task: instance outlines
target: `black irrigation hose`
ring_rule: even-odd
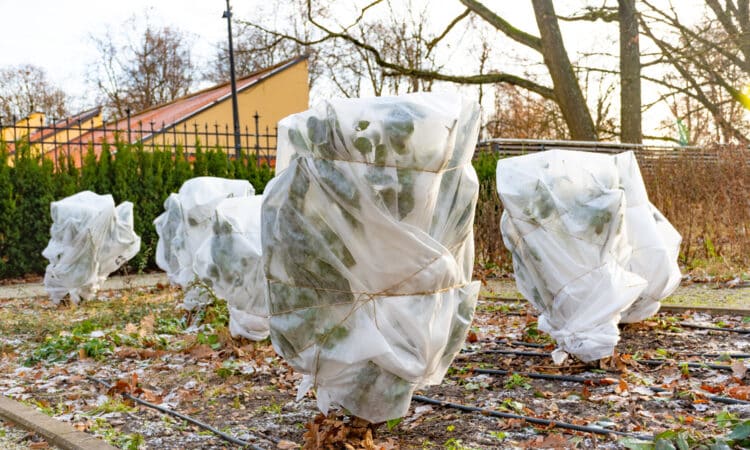
[[[660,365],[673,363],[679,366],[686,366],[690,368],[708,368],[716,370],[729,371],[733,370],[732,366],[712,364],[703,362],[684,362],[668,360],[654,359],[633,359],[635,362],[646,365]],[[488,350],[482,350],[476,353],[495,354],[501,354],[536,357],[550,357],[551,353],[541,352],[522,351],[510,350],[503,350],[492,349]]]
[[[122,392],[121,395],[140,404],[157,410],[164,413],[174,416],[198,426],[213,433],[219,437],[231,443],[255,450],[264,450],[261,448],[251,443],[234,437],[198,420],[167,408],[149,402],[127,393]],[[109,391],[113,386],[104,381],[91,376],[87,376],[88,379],[105,386]],[[273,438],[264,436],[263,438],[276,444],[280,440]]]
[[[707,330],[716,331],[736,333],[745,334],[750,334],[750,329],[744,328],[730,328],[707,326],[700,325],[682,322],[681,322],[676,325],[687,328]]]
[[[517,298],[515,297],[493,296],[487,296],[482,295],[478,296],[482,299],[487,300],[494,300],[504,302],[525,302],[526,300],[522,297]]]
[[[467,412],[478,412],[484,415],[498,418],[511,419],[519,419],[533,424],[545,426],[550,426],[582,432],[606,435],[614,434],[620,436],[631,437],[642,440],[649,441],[653,441],[653,436],[621,431],[611,430],[599,427],[577,425],[564,422],[555,421],[510,413],[506,413],[478,407],[464,405],[456,403],[439,400],[419,395],[414,395],[411,399],[424,403],[452,408]]]
[[[694,352],[677,354],[674,356],[687,357],[722,358],[739,359],[745,359],[750,358],[750,354],[740,353],[695,353]],[[508,350],[498,350],[496,349],[473,351],[467,349],[463,353],[486,353],[509,354],[513,354],[521,356],[549,356],[549,353],[531,352]],[[721,365],[717,365],[706,363],[698,363],[689,362],[677,364],[687,364],[691,367],[704,368],[710,368],[718,370],[732,370],[731,366]],[[495,341],[509,345],[513,345],[537,348],[545,348],[545,344],[528,343],[519,341],[514,341],[510,342],[504,341]],[[656,359],[658,360],[635,360],[647,364],[655,365],[657,361],[667,362],[664,360]]]
[[[561,375],[547,374],[528,372],[515,372],[499,369],[488,369],[472,368],[471,371],[478,374],[497,375],[509,375],[516,374],[533,379],[537,379],[557,381],[563,381],[587,384],[603,385],[603,378],[593,377],[586,377],[566,375]],[[711,395],[704,396],[711,401],[726,404],[750,405],[750,401],[740,400],[733,398]],[[664,392],[672,392],[668,389],[649,385],[641,385],[655,392],[659,393]]]
[[[673,363],[679,366],[686,366],[690,368],[708,368],[716,370],[727,371],[733,371],[732,366],[726,365],[720,365],[701,362],[682,362],[658,359],[632,359],[640,364],[649,365],[653,366]]]
[[[686,357],[696,357],[713,358],[717,359],[721,358],[740,359],[746,359],[750,358],[750,354],[740,353],[694,353],[679,353],[679,356]]]

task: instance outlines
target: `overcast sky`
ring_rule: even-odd
[[[195,62],[206,61],[214,55],[217,43],[226,39],[226,22],[222,17],[226,0],[97,0],[0,0],[0,16],[2,20],[0,39],[0,66],[16,65],[30,63],[45,69],[50,80],[73,97],[77,107],[91,106],[94,95],[86,90],[85,78],[88,66],[96,59],[97,53],[90,36],[101,36],[106,31],[120,32],[126,20],[133,17],[142,22],[147,19],[154,26],[171,26],[189,33]],[[612,24],[567,23],[562,21],[561,26],[566,46],[573,59],[578,52],[604,51],[617,54],[617,28]],[[499,12],[514,25],[533,34],[538,34],[530,1],[485,0],[486,6]],[[495,65],[502,70],[519,73],[523,52],[517,44],[498,45],[493,58]],[[439,29],[464,9],[458,1],[433,0],[432,5],[439,4],[441,8],[431,8],[429,17]],[[250,19],[268,10],[269,2],[260,0],[232,0],[235,18]],[[601,4],[601,0],[559,0],[554,2],[558,13],[564,14],[588,4]],[[694,11],[696,18],[703,9],[695,6],[703,2],[699,0],[679,0],[681,10]],[[456,64],[456,73],[463,73],[462,54],[450,55],[450,64]],[[657,94],[644,85],[644,97]],[[353,17],[343,6],[340,17]],[[465,71],[476,70],[474,61]],[[338,5],[347,5],[350,1],[341,1]]]

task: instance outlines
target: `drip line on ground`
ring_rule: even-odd
[[[614,434],[619,436],[630,437],[646,441],[653,441],[653,436],[607,429],[599,427],[577,425],[569,423],[510,413],[501,412],[489,409],[455,403],[436,399],[420,395],[414,395],[412,399],[419,402],[451,408],[467,412],[478,412],[484,415],[498,418],[511,419],[519,419],[537,425],[566,429],[575,431],[605,435],[609,435]]]
[[[251,443],[232,436],[198,420],[170,409],[147,401],[140,398],[124,392],[120,395],[148,407],[184,420],[206,430],[231,443],[253,450],[264,450],[261,448]],[[110,390],[113,386],[104,381],[88,375],[86,378],[100,384]],[[281,440],[268,436],[261,435],[263,439],[277,444]]]
[[[594,385],[608,385],[621,382],[619,379],[596,377],[586,377],[570,375],[564,375],[548,374],[529,372],[517,372],[499,369],[469,368],[473,373],[491,375],[510,375],[517,374],[528,378],[555,381],[560,381]],[[701,394],[711,401],[724,404],[750,405],[750,401],[741,400],[727,397],[712,395]],[[642,386],[656,393],[671,392],[671,390],[661,387],[644,384]]]

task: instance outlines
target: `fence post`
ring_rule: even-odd
[[[16,123],[17,125],[17,119],[15,115],[13,116],[12,117],[13,135],[14,151],[14,164],[17,165],[18,157],[18,147],[17,128]]]
[[[245,125],[245,142],[246,154],[245,156],[247,160],[247,164],[249,165],[250,155],[250,141],[249,143],[250,136],[249,129],[247,125]]]
[[[199,133],[199,126],[197,122],[193,123],[194,128],[193,139],[194,151],[197,153],[198,142],[200,138]]]
[[[57,136],[56,127],[56,121],[57,119],[53,117],[52,120],[53,140],[52,145],[53,143],[54,157],[54,166],[57,171],[59,168],[58,152],[56,134]]]
[[[82,135],[82,122],[80,118],[77,120],[78,130],[78,135],[77,135],[79,151],[79,162],[81,167],[83,167],[83,155],[82,148],[83,144]]]
[[[257,110],[253,116],[255,125],[255,148],[256,164],[256,168],[260,167],[259,157],[260,159],[259,152],[260,148],[259,141],[260,136],[259,135],[259,115]]]
[[[266,143],[265,148],[266,152],[265,157],[265,161],[266,165],[270,167],[270,133],[269,128],[270,127],[266,126],[265,133],[265,137]]]
[[[44,118],[40,116],[39,123],[40,121],[39,128],[39,150],[40,156],[44,156],[44,122]],[[31,143],[31,133],[29,130],[29,140]]]
[[[100,145],[99,159],[101,160],[101,155],[103,151],[105,141],[109,144],[110,144],[107,136],[106,122],[103,118],[102,123],[102,139]],[[91,123],[90,130],[93,130],[94,126],[94,121],[92,118]],[[112,150],[110,150],[110,155],[112,155]],[[95,138],[94,140],[94,145],[96,145]],[[93,132],[92,134],[92,139],[93,137]],[[115,147],[115,151],[116,153],[116,149]],[[111,148],[113,147],[108,147]]]
[[[70,120],[66,120],[66,126],[65,130],[66,134],[66,151],[67,159],[66,164],[70,165],[71,161],[71,153],[70,146],[71,148],[70,133]],[[67,168],[70,169],[70,167]]]
[[[132,144],[131,135],[131,112],[130,108],[126,108],[127,124],[127,134],[128,144]]]

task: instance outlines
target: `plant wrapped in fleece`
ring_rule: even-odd
[[[52,222],[50,231],[51,239],[42,254],[49,262],[45,274],[44,285],[54,303],[58,303],[68,294],[74,303],[93,297],[108,276],[137,254],[140,248],[140,238],[135,234],[133,226],[133,203],[125,202],[116,207],[112,195],[99,195],[90,191],[83,191],[50,204]]]
[[[252,185],[246,180],[236,180],[213,177],[197,177],[185,181],[178,192],[170,194],[164,204],[165,211],[153,221],[159,238],[156,251],[156,261],[158,266],[166,272],[171,283],[180,286],[186,291],[183,306],[190,310],[207,302],[204,294],[194,285],[197,275],[194,268],[194,257],[198,249],[211,235],[216,205],[226,198],[251,196],[255,193]]]
[[[462,345],[474,311],[480,283],[470,281],[473,267],[473,221],[478,191],[477,176],[470,162],[478,134],[479,106],[453,94],[413,94],[404,96],[330,101],[316,109],[287,117],[279,123],[280,147],[293,146],[290,163],[265,190],[262,217],[263,257],[269,292],[271,338],[277,352],[304,375],[298,397],[315,387],[318,405],[324,413],[335,404],[362,418],[376,422],[404,416],[414,390],[421,386],[440,383],[451,361]]]
[[[610,356],[619,339],[618,322],[643,320],[658,310],[660,300],[671,293],[679,284],[680,278],[677,256],[681,239],[679,234],[649,201],[634,154],[630,152],[614,155],[558,150],[549,151],[500,160],[497,165],[497,188],[504,207],[501,224],[504,243],[513,255],[514,272],[518,289],[540,312],[538,327],[552,336],[560,347],[552,353],[555,361],[561,362],[566,352],[588,361]]]
[[[205,241],[196,254],[194,266],[201,281],[212,290],[215,295],[226,300],[229,313],[229,331],[234,336],[241,336],[254,340],[261,340],[268,337],[269,331],[264,272],[261,257],[261,213],[262,195],[227,198],[216,205],[211,236]]]

